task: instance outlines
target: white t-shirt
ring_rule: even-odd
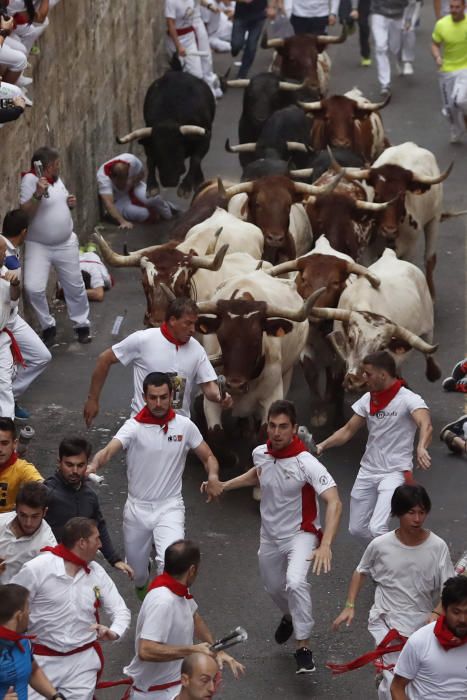
[[[134,187],[135,182],[141,179],[144,174],[144,167],[142,161],[135,156],[129,153],[126,153],[118,155],[102,164],[97,172],[98,192],[101,195],[113,195],[116,200],[122,197],[126,196],[127,192]],[[117,160],[119,160],[129,164],[128,180],[126,190],[122,191],[116,188],[110,177],[106,175],[104,169],[107,164]]]
[[[395,471],[413,470],[413,453],[414,439],[417,427],[411,415],[416,410],[421,408],[428,409],[425,401],[418,395],[403,386],[385,408],[374,415],[370,415],[370,392],[366,393],[352,405],[352,410],[358,415],[366,419],[369,434],[365,452],[361,461],[361,471],[374,474],[380,474]]]
[[[0,330],[5,328],[11,317],[11,310],[17,307],[17,303],[11,301],[10,294],[10,283],[4,279],[0,279]],[[2,266],[0,269],[0,274],[3,275],[8,271],[6,267]],[[6,336],[9,345],[10,340],[6,333],[0,333],[1,336]],[[5,337],[1,339],[6,343]]]
[[[178,30],[192,26],[194,20],[195,4],[195,0],[165,0],[165,17],[175,20],[175,25]]]
[[[152,328],[133,333],[116,345],[112,346],[113,351],[119,361],[125,366],[133,363],[134,383],[134,395],[131,405],[132,417],[144,407],[143,392],[143,381],[150,372],[164,372],[171,375],[175,389],[173,399],[173,408],[182,414],[189,417],[193,385],[217,380],[217,375],[210,362],[204,349],[196,339],[192,338],[184,345],[179,347],[167,340],[162,334],[159,328]]]
[[[292,7],[292,14],[298,17],[322,17],[330,15],[328,14],[333,14],[337,15],[339,4],[339,0],[293,0]]]
[[[409,700],[465,700],[467,696],[467,645],[445,651],[435,637],[434,630],[435,623],[433,622],[416,631],[409,639],[402,650],[394,670],[395,674],[411,680],[405,689]]]
[[[69,193],[61,179],[59,177],[56,182],[48,187],[49,198],[42,197],[34,214],[29,223],[26,245],[30,241],[52,246],[61,244],[68,240],[73,232],[73,220],[67,202]],[[21,178],[20,197],[20,203],[22,204],[30,200],[35,191],[38,180],[35,174],[28,173]]]
[[[270,539],[286,539],[296,534],[301,530],[310,531],[305,523],[312,523],[316,529],[320,530],[319,505],[317,496],[336,485],[332,477],[324,466],[308,452],[303,452],[296,456],[277,460],[266,452],[267,445],[259,445],[253,452],[253,462],[257,472],[261,488],[261,536]]]
[[[111,277],[106,267],[98,255],[93,252],[87,252],[81,253],[80,251],[79,259],[81,272],[82,271],[88,272],[91,278],[91,289],[95,289],[99,287],[103,287],[107,289],[111,288]]]
[[[455,575],[447,544],[432,531],[425,542],[417,546],[406,546],[396,537],[395,530],[376,537],[368,546],[356,570],[370,576],[376,584],[374,603],[370,611],[369,620],[373,621],[382,617],[388,627],[397,629],[402,635],[407,636],[425,624],[431,611],[439,602],[443,584],[450,577]]]
[[[183,473],[188,450],[197,448],[203,441],[202,435],[194,423],[184,416],[178,415],[168,423],[168,431],[164,434],[163,426],[141,423],[132,418],[126,421],[115,436],[127,451],[128,496],[141,501],[151,501],[170,498],[181,495]]]
[[[56,546],[56,540],[50,527],[44,519],[36,532],[32,535],[17,538],[11,528],[11,522],[16,518],[16,511],[0,514],[0,559],[3,559],[6,565],[5,571],[0,574],[0,584],[5,584],[9,583],[12,577],[18,573],[23,564],[37,556],[42,548],[46,546]]]
[[[124,673],[134,679],[134,686],[144,692],[154,685],[160,685],[180,680],[182,659],[166,662],[156,662],[142,661],[138,655],[138,648],[140,639],[178,646],[193,645],[194,623],[193,617],[197,609],[197,605],[194,600],[179,596],[164,587],[150,590],[145,598],[139,613],[136,627],[135,642],[135,656],[129,665],[124,668]]]

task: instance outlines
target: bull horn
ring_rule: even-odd
[[[348,322],[350,318],[351,311],[345,309],[322,307],[315,307],[311,309],[311,315],[321,319],[330,320],[337,320],[343,322]]]
[[[364,180],[369,178],[371,172],[371,168],[360,169],[358,168],[345,168],[344,171],[345,178],[348,180]]]
[[[212,301],[198,301],[197,304],[199,312],[199,314],[216,314],[217,310],[217,303]]]
[[[225,244],[219,248],[214,257],[208,256],[193,256],[191,262],[191,266],[197,269],[205,269],[213,271],[218,271],[222,265],[224,259],[230,244]]]
[[[280,90],[289,91],[297,91],[301,89],[305,86],[306,80],[301,83],[294,83],[286,81],[279,81],[279,88]]]
[[[338,162],[335,158],[331,148],[330,145],[327,145],[327,150],[330,160],[330,165],[333,170],[338,173],[342,173],[346,174],[346,170]]]
[[[374,288],[379,288],[381,283],[380,279],[364,266],[354,262],[348,262],[347,269],[349,273],[353,273],[366,278]]]
[[[308,111],[316,111],[321,109],[322,107],[322,102],[320,99],[319,101],[307,102],[302,101],[298,101],[297,104],[305,110]]]
[[[307,320],[313,308],[314,304],[318,298],[326,289],[324,286],[311,294],[309,298],[303,303],[299,310],[277,307],[267,304],[266,313],[267,317],[278,317],[297,322],[302,322]]]
[[[467,215],[467,210],[461,210],[457,211],[445,211],[441,213],[440,221],[442,222],[450,218],[453,218],[461,216]]]
[[[384,100],[376,103],[370,102],[364,102],[360,103],[356,100],[357,103],[360,109],[363,109],[367,111],[372,112],[378,111],[386,106],[390,102],[391,98],[391,93],[389,92],[386,96]]]
[[[422,339],[417,335],[409,330],[396,324],[394,326],[394,333],[396,336],[410,344],[413,348],[425,354],[430,354],[434,353],[437,349],[439,345],[431,345]]]
[[[449,175],[453,167],[454,163],[452,161],[448,168],[442,173],[438,176],[433,177],[425,176],[418,176],[414,177],[414,183],[419,182],[426,185],[433,185],[438,184],[445,180]]]
[[[271,276],[276,277],[286,273],[298,271],[298,259],[286,261],[275,266],[266,271]]]
[[[344,175],[340,172],[328,183],[324,185],[311,185],[304,183],[294,183],[294,185],[296,192],[305,194],[314,195],[322,195],[331,193],[335,188]]]
[[[281,48],[284,46],[285,40],[280,38],[275,38],[267,40],[266,44],[266,48]]]
[[[169,286],[162,282],[161,281],[160,286],[160,287],[168,298],[169,302],[175,300],[176,296],[173,291]]]
[[[218,176],[217,179],[218,194],[221,199],[225,199],[226,197],[226,192],[222,178]]]
[[[252,152],[256,152],[256,142],[243,143],[233,146],[230,144],[230,140],[226,138],[225,146],[225,150],[231,153]]]
[[[300,142],[292,141],[287,141],[286,143],[288,151],[296,151],[308,153],[308,149],[306,145],[306,144]]]
[[[204,136],[206,133],[206,129],[202,127],[195,125],[190,125],[181,125],[179,128],[180,133],[185,136],[188,135],[193,135]]]
[[[355,200],[355,204],[357,208],[361,210],[373,212],[377,212],[385,210],[394,200],[389,201],[380,203],[373,202],[369,202],[362,200]]]
[[[151,136],[152,132],[152,127],[143,127],[127,134],[126,136],[116,138],[117,143],[124,144],[137,139],[147,138],[147,137]]]
[[[223,365],[223,357],[221,353],[219,354],[213,355],[209,355],[208,358],[209,361],[213,367],[218,367]]]
[[[225,81],[225,84],[230,87],[240,88],[244,88],[248,87],[250,83],[250,79],[233,79]]]
[[[93,232],[92,237],[98,246],[101,254],[105,262],[114,267],[137,267],[140,265],[140,261],[145,251],[136,251],[127,256],[116,253],[105,240],[97,231]]]
[[[341,33],[339,36],[325,35],[318,35],[317,38],[318,44],[324,45],[331,44],[337,44],[345,42],[348,34],[347,28],[346,24],[343,24]]]
[[[257,265],[255,269],[255,271],[261,270],[264,262],[264,260],[259,260]]]
[[[226,195],[228,199],[229,199],[238,194],[244,193],[248,194],[252,192],[254,185],[254,181],[249,181],[241,183],[231,186],[226,189]]]
[[[289,170],[289,176],[292,177],[298,177],[296,178],[303,177],[311,177],[311,176],[313,172],[313,168],[303,168],[305,169]]]

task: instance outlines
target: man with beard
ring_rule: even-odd
[[[191,449],[202,462],[208,475],[206,490],[209,500],[219,495],[218,462],[196,426],[189,418],[175,413],[172,407],[173,388],[169,375],[153,371],[145,377],[143,385],[144,408],[133,418],[128,419],[110,442],[95,455],[88,468],[88,472],[94,472],[105,464],[123,448],[127,453],[128,498],[124,508],[123,525],[126,559],[135,572],[135,584],[138,597],[144,598],[149,577],[148,568],[149,555],[154,542],[158,574],[163,571],[165,550],[171,543],[184,537],[185,508],[182,496],[182,477],[185,466],[187,453]]]
[[[394,671],[395,676],[391,686],[392,700],[466,700],[466,683],[467,641],[467,578],[458,575],[447,580],[444,586],[441,599],[443,614],[438,615],[438,620],[421,628],[410,637],[402,651]]]

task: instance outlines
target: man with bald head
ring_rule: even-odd
[[[172,700],[210,700],[215,694],[217,677],[219,670],[218,665],[214,658],[203,653],[194,653],[184,658],[181,668],[181,683],[182,687],[179,693],[174,696]]]
[[[117,156],[103,164],[97,172],[98,192],[106,210],[119,224],[119,228],[128,229],[133,228],[133,222],[143,223],[154,217],[167,220],[173,217],[173,207],[160,196],[148,197],[144,180],[144,166],[140,159],[128,152]]]

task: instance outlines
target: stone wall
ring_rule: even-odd
[[[164,40],[163,0],[63,0],[50,11],[50,25],[40,39],[40,56],[30,56],[34,81],[28,93],[35,102],[17,122],[5,125],[0,131],[0,216],[18,203],[19,171],[28,169],[32,152],[39,145],[52,145],[61,152],[63,179],[69,190],[77,195],[76,232],[85,239],[99,216],[94,172],[102,162],[127,148],[115,144],[115,134],[129,131],[131,126],[143,125],[142,106],[145,92],[149,84],[163,72],[165,59]]]

